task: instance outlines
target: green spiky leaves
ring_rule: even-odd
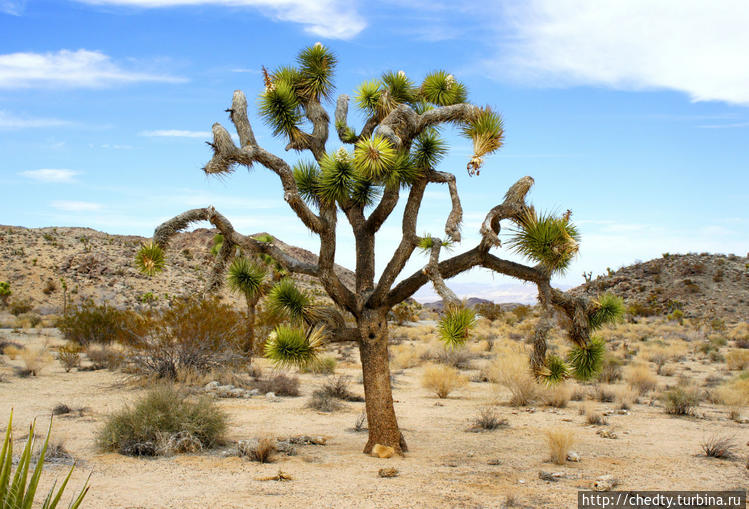
[[[569,215],[558,217],[551,214],[544,214],[538,215],[532,207],[526,210],[516,221],[519,227],[513,231],[508,244],[514,251],[540,263],[551,273],[556,272],[564,272],[578,251],[579,234],[576,228],[569,220]]]
[[[447,153],[447,144],[439,135],[437,129],[428,129],[420,134],[414,141],[412,151],[412,157],[414,165],[419,168],[426,168],[431,169],[437,166]]]
[[[255,300],[262,294],[263,288],[267,275],[265,268],[255,263],[246,257],[240,256],[233,260],[228,270],[227,279],[228,286],[231,290],[243,294],[248,300]]]
[[[564,381],[569,375],[569,367],[567,364],[562,358],[555,354],[549,354],[546,358],[544,367],[539,374],[539,378],[549,386],[555,385]]]
[[[606,349],[604,339],[598,336],[593,336],[587,345],[583,346],[575,345],[568,355],[568,361],[572,367],[575,378],[582,381],[589,380],[598,375],[602,367]]]
[[[272,130],[274,136],[283,135],[287,136],[290,141],[299,137],[302,118],[301,107],[292,85],[283,79],[275,79],[260,96],[260,113],[266,123]]]
[[[437,327],[440,339],[444,342],[447,347],[453,348],[464,345],[470,335],[471,331],[475,325],[476,321],[476,315],[472,308],[461,305],[448,306],[439,322]]]
[[[297,58],[299,66],[299,74],[298,89],[301,96],[308,99],[320,100],[321,98],[329,99],[334,89],[332,80],[337,60],[334,54],[319,42],[301,51]]]
[[[296,164],[293,168],[293,176],[300,194],[304,200],[311,204],[318,205],[320,198],[319,192],[320,190],[320,183],[321,173],[319,167],[314,162],[302,161]]]
[[[136,254],[135,261],[135,265],[140,272],[150,277],[163,270],[165,263],[165,255],[163,250],[159,245],[152,242],[147,243],[143,243]]]
[[[212,242],[212,246],[210,252],[214,257],[218,255],[223,247],[224,237],[222,234],[218,233],[213,236]]]
[[[625,311],[624,300],[610,293],[605,293],[593,302],[593,310],[589,315],[589,322],[590,328],[594,330],[599,328],[608,323],[614,323],[618,321],[623,317]]]
[[[310,328],[306,330],[300,327],[278,326],[270,335],[266,341],[264,353],[266,358],[270,360],[278,367],[296,367],[303,368],[317,361],[318,355],[322,348],[325,335],[325,330],[321,327]]]
[[[305,291],[299,289],[291,278],[284,278],[279,281],[270,291],[266,300],[270,308],[275,312],[289,317],[294,323],[312,322],[314,317],[311,298]]]
[[[382,77],[382,81],[387,88],[388,95],[393,102],[398,103],[411,103],[417,100],[417,91],[414,86],[413,82],[409,79],[404,71],[399,71],[397,72],[387,72]]]
[[[478,175],[480,168],[483,163],[483,156],[491,153],[499,149],[503,145],[504,139],[504,130],[502,116],[487,107],[480,109],[478,114],[466,125],[462,129],[462,134],[473,141],[474,155],[468,165],[469,174],[474,174]]]
[[[421,237],[419,241],[418,248],[422,253],[426,254],[430,253],[434,245],[436,239],[429,234],[425,234],[425,235]],[[441,247],[448,250],[453,247],[453,243],[448,240],[442,240]]]
[[[378,135],[373,135],[372,137],[363,139],[356,143],[354,154],[354,164],[361,175],[370,180],[381,180],[393,166],[396,160],[397,152],[390,142],[385,138]]]
[[[441,70],[428,74],[423,81],[420,90],[421,95],[425,101],[438,106],[444,106],[462,103],[466,101],[467,95],[466,87],[455,79],[451,74]]]
[[[383,85],[379,80],[364,81],[357,89],[356,92],[355,99],[359,108],[367,112],[369,116],[374,117],[378,116],[380,109],[380,102],[383,91],[382,89]]]

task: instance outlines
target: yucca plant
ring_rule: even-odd
[[[412,151],[414,164],[420,168],[435,168],[447,153],[447,143],[439,136],[439,132],[435,129],[430,129],[417,137],[414,141]]]
[[[597,376],[600,372],[602,368],[606,350],[605,341],[600,336],[593,336],[587,344],[583,346],[577,345],[573,346],[568,355],[568,362],[572,367],[575,378],[582,381],[589,380]]]
[[[247,336],[243,346],[244,352],[250,355],[253,353],[255,340],[255,325],[256,307],[260,298],[264,295],[267,289],[266,283],[268,274],[264,267],[244,256],[241,256],[234,259],[228,270],[227,281],[228,285],[231,290],[242,294],[245,298],[247,306],[247,317],[248,323],[247,332]]]
[[[165,265],[165,257],[163,249],[157,244],[153,242],[143,243],[137,253],[135,259],[136,267],[143,273],[149,276],[153,276],[158,272],[162,271]]]
[[[537,214],[534,208],[530,206],[517,220],[518,227],[514,230],[507,244],[516,252],[542,264],[549,273],[564,272],[578,251],[580,237],[576,227],[569,220],[566,216],[558,217],[548,214]]]
[[[461,346],[469,339],[471,331],[475,325],[476,321],[476,314],[472,309],[464,305],[452,305],[447,307],[437,326],[440,338],[449,349]]]
[[[385,177],[396,161],[397,153],[388,139],[375,135],[371,137],[361,140],[356,144],[354,152],[354,163],[356,168],[362,176],[370,180],[377,181]]]
[[[28,439],[16,466],[15,473],[11,473],[13,461],[13,443],[12,432],[13,412],[11,412],[0,457],[0,507],[4,509],[31,509],[34,504],[38,485],[42,473],[52,425],[51,420],[45,440],[39,453],[38,459],[30,478],[28,477],[35,440],[35,422],[31,425]],[[42,509],[55,509],[61,501],[65,489],[75,468],[75,464],[70,470],[57,491],[55,493],[55,482],[42,503]],[[89,489],[87,480],[78,495],[73,497],[67,509],[77,509],[82,504],[83,500]]]
[[[594,306],[594,310],[589,316],[589,322],[591,329],[595,330],[607,323],[613,323],[619,321],[623,316],[625,311],[625,307],[623,299],[610,293],[605,293],[593,302]]]
[[[469,174],[479,175],[479,170],[483,163],[483,156],[499,149],[503,145],[504,139],[504,129],[502,117],[493,111],[488,106],[479,111],[467,125],[463,127],[463,134],[467,137],[473,140],[474,155],[468,165]]]
[[[312,300],[308,293],[298,288],[292,278],[283,278],[270,289],[267,299],[268,306],[275,312],[286,315],[294,324],[312,323],[316,315],[313,308]]]
[[[428,102],[438,106],[446,106],[460,103],[466,101],[467,93],[465,86],[457,81],[452,74],[440,70],[427,75],[424,79],[420,88],[421,97]]]
[[[547,385],[552,386],[564,381],[569,375],[569,367],[565,361],[562,358],[555,354],[549,354],[546,358],[544,369],[541,370],[540,377]]]
[[[312,327],[308,328],[284,326],[277,326],[265,342],[265,357],[270,360],[278,367],[293,367],[304,368],[319,362],[318,356],[322,349],[326,330],[322,327]]]

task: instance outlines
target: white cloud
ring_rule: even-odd
[[[23,12],[25,5],[25,0],[0,0],[0,13],[3,13],[11,15],[18,16]]]
[[[98,203],[79,201],[55,201],[51,203],[52,207],[59,210],[73,212],[83,212],[100,210],[102,207],[102,205]]]
[[[749,4],[744,0],[725,0],[715,3],[702,0],[616,0],[603,2],[598,0],[532,0],[524,3],[516,2],[505,11],[507,26],[502,27],[499,57],[490,64],[500,78],[510,76],[541,86],[601,85],[624,90],[667,89],[686,93],[694,101],[718,100],[736,104],[749,105],[749,66],[745,65],[749,47]]]
[[[303,24],[306,32],[323,37],[337,39],[352,39],[366,27],[366,21],[357,13],[352,1],[338,0],[78,0],[82,2],[97,5],[114,5],[130,7],[151,8],[159,8],[204,5],[221,5],[231,7],[250,7],[259,9],[263,14],[276,20]]]
[[[67,169],[39,169],[37,170],[31,170],[20,172],[19,174],[25,177],[38,181],[48,183],[64,183],[73,182],[75,176],[80,173],[76,171]]]
[[[125,69],[116,63],[107,55],[101,52],[81,49],[76,51],[66,50],[44,53],[16,53],[0,55],[0,88],[61,87],[97,88],[124,83],[149,82],[185,82],[184,78],[160,74],[153,74]]]
[[[204,139],[212,138],[211,132],[207,131],[176,130],[151,130],[149,131],[143,131],[139,133],[140,136],[153,137],[170,137],[193,138],[206,138]]]
[[[13,129],[34,128],[57,127],[71,124],[71,122],[59,119],[51,118],[43,118],[23,117],[14,115],[0,109],[0,129]]]

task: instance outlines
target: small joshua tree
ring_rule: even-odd
[[[403,71],[388,72],[359,86],[355,100],[367,119],[358,134],[348,123],[349,96],[340,94],[335,105],[335,131],[343,146],[334,152],[327,151],[330,118],[323,104],[332,99],[336,57],[319,42],[299,52],[296,65],[264,72],[265,86],[259,97],[260,114],[274,134],[288,141],[286,149],[313,156],[292,164],[260,147],[249,124],[245,94],[236,90],[228,112],[239,138],[239,147],[221,124],[213,124],[213,156],[203,169],[207,175],[226,176],[239,166],[261,165],[279,176],[285,201],[307,228],[320,237],[320,251],[316,263],[301,260],[277,241],[264,242],[237,232],[230,221],[212,207],[189,210],[158,226],[151,243],[139,253],[139,265],[147,270],[163,266],[163,249],[174,234],[199,221],[209,221],[224,237],[206,290],[214,290],[222,284],[226,267],[240,246],[243,252],[272,256],[289,272],[316,277],[340,312],[329,307],[324,327],[312,327],[315,317],[303,312],[313,308],[297,303],[298,326],[278,327],[266,342],[266,355],[282,364],[303,365],[313,360],[324,342],[355,342],[360,347],[369,435],[364,451],[368,454],[375,444],[394,447],[399,454],[407,449],[394,412],[388,357],[388,312],[430,281],[447,304],[439,334],[450,346],[466,342],[476,317],[464,309],[444,280],[479,266],[535,284],[545,313],[536,332],[530,366],[537,377],[559,379],[559,359],[554,358],[553,374],[547,365],[546,341],[554,308],[566,315],[570,338],[580,352],[571,359],[585,361],[579,374],[587,374],[598,365],[599,348],[591,348],[590,331],[615,315],[608,301],[594,301],[566,294],[550,286],[551,275],[565,270],[578,251],[579,236],[568,212],[560,216],[538,212],[524,200],[534,181],[524,176],[507,190],[502,201],[488,213],[480,228],[481,242],[462,253],[440,261],[441,248],[461,241],[462,209],[454,174],[436,169],[447,148],[437,129],[448,123],[458,127],[473,143],[474,154],[467,164],[468,175],[478,175],[485,156],[502,147],[504,131],[501,116],[490,108],[469,104],[465,86],[445,71],[430,73],[417,85]],[[447,185],[452,200],[443,238],[416,235],[417,220],[426,187],[431,184]],[[375,277],[375,236],[403,196],[406,200],[402,217],[402,239],[379,277]],[[335,268],[337,222],[341,215],[353,228],[356,254],[355,281],[347,286]],[[501,246],[499,234],[502,220],[515,224],[504,244],[536,263],[527,266],[495,256],[490,250]],[[429,255],[424,268],[394,284],[414,251],[420,248]]]
[[[244,256],[239,256],[234,259],[229,267],[227,281],[230,288],[234,291],[243,294],[246,300],[248,321],[246,342],[244,342],[243,349],[245,353],[251,356],[254,350],[255,338],[255,325],[256,307],[260,298],[267,292],[267,273],[264,267]]]

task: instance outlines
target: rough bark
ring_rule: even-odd
[[[388,349],[388,328],[385,313],[367,310],[357,322],[360,339],[359,347],[362,366],[364,386],[366,411],[368,422],[369,436],[363,452],[369,454],[376,444],[393,447],[398,454],[402,454],[407,451],[407,445],[399,429],[393,403],[390,375]]]

